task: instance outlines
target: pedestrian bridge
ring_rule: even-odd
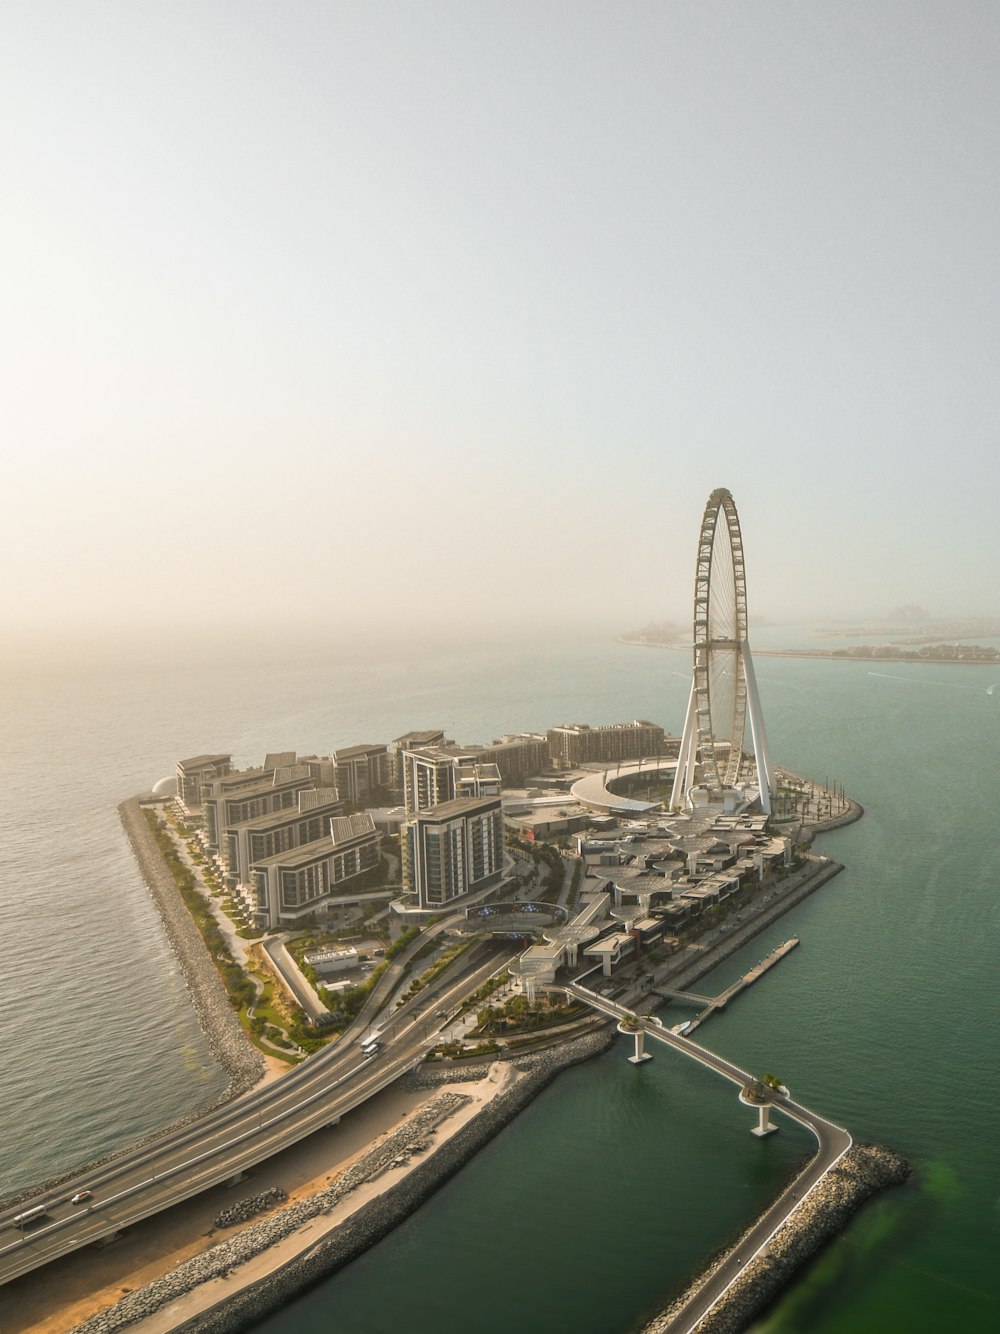
[[[793,1100],[786,1090],[772,1090],[768,1103],[752,1103],[744,1094],[757,1080],[746,1071],[669,1028],[654,1016],[642,1016],[585,986],[579,979],[564,988],[573,998],[616,1020],[621,1032],[633,1038],[636,1050],[630,1060],[636,1066],[652,1058],[643,1048],[647,1038],[674,1049],[740,1087],[740,1104],[758,1109],[759,1123],[751,1130],[760,1137],[779,1129],[769,1118],[770,1110],[780,1111],[808,1129],[817,1140],[818,1152],[741,1240],[739,1246],[685,1302],[662,1329],[662,1334],[690,1334],[754,1259],[764,1251],[775,1234],[807,1196],[851,1148],[853,1141],[849,1132]]]

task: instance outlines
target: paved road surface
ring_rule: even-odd
[[[107,1236],[242,1172],[318,1129],[330,1124],[419,1063],[461,1002],[495,972],[506,967],[514,955],[494,953],[458,978],[452,969],[381,1023],[381,1051],[373,1058],[361,1057],[357,1029],[272,1083],[208,1114],[193,1124],[0,1215],[0,1284],[73,1250]],[[14,1215],[41,1202],[48,1204],[48,1216],[21,1233],[12,1223]],[[74,1208],[70,1198],[83,1188],[93,1191],[93,1200]]]

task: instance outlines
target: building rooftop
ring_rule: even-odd
[[[298,821],[305,813],[321,812],[328,808],[338,808],[342,805],[334,789],[307,789],[299,793],[299,803],[297,807],[285,808],[236,823],[232,828],[256,831],[273,828]]]
[[[178,767],[183,769],[198,768],[223,761],[231,761],[231,754],[220,754],[205,754],[178,761]]]
[[[295,869],[319,861],[331,855],[333,851],[333,844],[329,836],[324,837],[266,858],[261,858],[252,862],[253,868],[264,868],[272,866],[278,866],[289,869]]]
[[[338,762],[344,760],[354,758],[360,758],[375,754],[385,753],[387,749],[386,744],[360,744],[337,749],[333,754],[333,759]]]
[[[296,751],[285,751],[265,754],[263,765],[264,769],[271,769],[290,766],[296,763]]]
[[[443,822],[479,811],[500,810],[501,806],[500,796],[459,798],[442,803],[414,815],[414,820],[418,819],[424,822]]]
[[[331,839],[334,846],[338,847],[355,839],[367,836],[375,832],[374,821],[369,813],[365,812],[344,816],[337,816],[331,817],[330,824]]]

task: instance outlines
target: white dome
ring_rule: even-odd
[[[168,797],[176,794],[176,776],[167,776],[158,781],[153,788],[152,792],[155,797]]]

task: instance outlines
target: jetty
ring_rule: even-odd
[[[695,993],[662,987],[653,987],[651,993],[666,1001],[673,1000],[698,1004],[704,1006],[694,1019],[686,1022],[684,1032],[688,1035],[714,1013],[725,1008],[728,1002],[762,977],[801,942],[795,936],[785,941],[728,988],[713,998]]]

